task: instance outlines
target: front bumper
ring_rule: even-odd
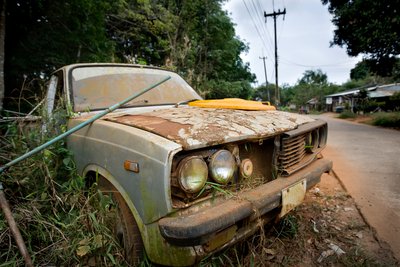
[[[287,177],[280,177],[256,188],[239,194],[238,197],[232,198],[210,207],[204,208],[190,214],[186,214],[175,217],[166,217],[159,220],[159,228],[162,235],[170,244],[181,246],[196,246],[205,244],[214,238],[224,230],[234,228],[236,233],[231,235],[231,239],[240,240],[239,233],[248,233],[251,228],[257,228],[257,224],[251,222],[275,210],[281,206],[282,202],[282,190],[304,179],[307,181],[307,191],[320,181],[320,176],[324,173],[329,172],[332,168],[332,161],[324,159],[318,159],[303,169]]]

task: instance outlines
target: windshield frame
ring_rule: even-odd
[[[125,72],[121,72],[121,74],[126,74],[130,73],[125,71],[130,68],[142,71],[149,70],[150,75],[159,76],[160,80],[164,77],[170,76],[174,83],[174,84],[181,85],[176,89],[178,92],[168,91],[169,97],[168,102],[153,102],[146,100],[146,96],[141,96],[132,100],[132,103],[129,103],[120,108],[146,107],[147,106],[159,106],[172,105],[187,100],[180,96],[179,92],[184,92],[186,94],[190,95],[189,99],[197,99],[201,100],[202,98],[184,79],[174,72],[155,67],[129,64],[94,64],[80,65],[82,64],[75,65],[68,69],[68,85],[71,96],[71,102],[74,112],[86,112],[102,110],[106,109],[110,106],[120,102],[126,98],[118,99],[118,101],[108,103],[106,106],[96,106],[88,100],[87,107],[83,108],[82,106],[84,102],[77,103],[77,99],[79,95],[74,87],[76,84],[73,72],[78,69],[89,68],[124,68]],[[146,87],[141,88],[135,88],[135,90],[140,91]],[[175,88],[166,88],[164,89],[174,90]],[[140,75],[140,73],[136,73],[136,75]],[[131,104],[137,102],[139,104]],[[135,76],[135,73],[131,74]],[[148,84],[149,87],[152,84]],[[99,77],[103,75],[98,75]]]

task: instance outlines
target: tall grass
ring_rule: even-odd
[[[54,266],[80,265],[99,266],[126,265],[123,256],[122,250],[113,238],[107,216],[107,212],[112,202],[110,198],[98,192],[95,185],[91,188],[86,188],[84,179],[77,174],[71,153],[65,148],[65,144],[61,141],[53,146],[12,167],[0,176],[0,180],[4,186],[6,195],[11,205],[14,216],[35,266],[49,265]],[[31,127],[27,132],[22,125],[17,123],[0,124],[1,135],[0,140],[0,164],[2,165],[53,137],[47,136],[40,132],[40,127]],[[4,218],[1,213],[0,218],[0,266],[23,266],[24,262],[19,252]]]

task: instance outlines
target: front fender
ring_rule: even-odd
[[[106,121],[99,120],[69,136],[67,140],[68,146],[73,152],[79,174],[92,165],[99,166],[108,172],[108,177],[113,177],[114,182],[118,183],[119,189],[123,189],[126,194],[124,197],[128,197],[139,215],[143,224],[149,224],[170,213],[172,210],[170,190],[170,178],[172,155],[181,149],[181,146],[164,138],[148,132],[129,126]],[[125,168],[125,162],[137,162],[138,166],[138,171],[129,170]],[[69,126],[80,122],[78,120],[73,120]]]
[[[86,177],[89,172],[93,172],[100,175],[110,182],[118,191],[122,196],[129,208],[134,217],[135,220],[141,232],[143,232],[143,229],[144,225],[142,220],[138,212],[125,189],[122,187],[115,177],[112,176],[112,174],[102,167],[94,164],[88,164],[90,165],[86,166],[83,172],[83,176]]]

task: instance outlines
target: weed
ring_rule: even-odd
[[[289,214],[279,221],[279,223],[275,229],[278,238],[280,237],[291,238],[295,238],[299,230],[298,218],[291,214]]]

